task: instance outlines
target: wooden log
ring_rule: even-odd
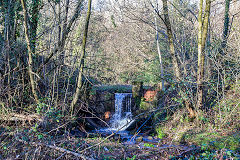
[[[43,120],[44,119],[40,116],[36,114],[27,115],[23,114],[11,113],[7,114],[0,114],[0,120],[5,121],[26,121],[30,122],[36,120],[34,121],[38,121],[42,122]]]

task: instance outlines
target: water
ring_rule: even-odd
[[[118,135],[119,135],[124,139],[130,140],[132,136],[128,133],[130,132],[126,130],[132,123],[134,123],[132,112],[132,93],[115,93],[115,112],[110,120],[108,128],[104,128],[97,130],[94,131],[94,133],[98,133],[102,135],[109,135],[113,133],[114,132]]]
[[[154,145],[155,146],[159,143],[159,139],[157,138],[148,139],[148,136],[144,136],[142,133],[138,133],[138,134],[134,136],[130,134],[130,132],[126,130],[132,123],[134,123],[132,112],[132,93],[115,93],[115,112],[110,120],[109,128],[104,128],[97,130],[93,132],[96,133],[100,134],[105,137],[113,133],[114,132],[117,138],[121,139],[121,142],[123,142],[123,144],[130,145],[137,143],[142,144],[143,147],[145,143],[150,143]],[[137,142],[135,138],[142,137],[142,141],[141,142]]]
[[[131,109],[132,103],[132,93],[115,93],[115,112],[110,121],[110,130],[116,130],[123,131],[129,127],[133,122]]]

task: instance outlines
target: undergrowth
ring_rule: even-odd
[[[196,158],[205,159],[225,159],[230,158],[235,159],[239,159],[240,151],[240,135],[239,133],[240,123],[239,119],[240,115],[240,86],[239,84],[232,87],[232,89],[225,93],[225,97],[222,99],[211,108],[206,111],[199,111],[197,117],[194,121],[190,121],[188,117],[188,113],[185,108],[181,108],[177,110],[172,114],[168,120],[160,123],[156,128],[157,136],[162,137],[162,135],[166,135],[164,136],[173,140],[172,141],[182,144],[193,144],[201,147],[202,153],[197,156],[192,156],[188,158],[192,159]]]

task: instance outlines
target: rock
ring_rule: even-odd
[[[110,111],[106,111],[104,114],[104,119],[107,121],[109,121],[111,117],[112,116]]]
[[[139,82],[135,81],[133,83],[132,90],[132,94],[134,99],[135,105],[135,107],[133,108],[134,112],[137,108],[139,108],[141,102],[141,98],[143,95],[143,82]]]
[[[100,125],[97,124],[97,121],[100,121],[96,118],[87,118],[85,119],[87,123],[86,122],[86,127],[90,129],[88,130],[93,130],[101,128]]]
[[[136,128],[137,122],[136,120],[132,120],[132,122],[128,125],[130,126],[127,126],[125,130],[128,131],[130,131]]]
[[[147,139],[149,140],[153,140],[153,137],[152,136],[148,136]]]
[[[136,138],[136,142],[141,142],[143,139],[143,137],[141,136]]]

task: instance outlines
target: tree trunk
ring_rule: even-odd
[[[178,82],[181,81],[182,76],[181,78],[180,69],[177,60],[177,56],[176,56],[174,44],[173,39],[173,35],[171,27],[170,19],[169,18],[168,9],[167,0],[162,0],[163,4],[164,24],[165,23],[167,29],[168,39],[170,51],[170,53],[172,57],[172,61],[174,68],[175,75],[176,79]],[[189,116],[192,120],[195,116],[195,112],[193,106],[190,104],[192,104],[188,98],[186,98],[187,96],[184,90],[181,88],[179,92],[180,92],[183,98],[184,102],[189,114]]]
[[[69,0],[66,0],[65,3],[65,14],[63,19],[63,23],[62,30],[63,31],[66,30],[67,26],[67,20],[69,8]],[[64,46],[66,44],[64,44],[60,47],[59,51],[60,55],[59,56],[60,61],[61,59],[61,64],[64,64],[65,55]],[[60,24],[60,17],[59,18],[59,26]],[[64,37],[63,33],[64,32],[61,33],[63,38],[63,35]],[[61,37],[60,34],[59,37]],[[59,27],[61,28],[60,25]],[[59,15],[60,16],[60,12]]]
[[[21,0],[22,8],[23,8],[24,18],[24,24],[25,34],[25,38],[27,43],[28,55],[28,70],[30,79],[31,89],[32,87],[32,92],[36,102],[37,103],[39,102],[38,98],[35,84],[34,80],[33,71],[33,63],[32,54],[30,41],[29,37],[29,33],[27,32],[29,32],[27,24],[27,13],[26,6],[24,0]]]
[[[198,20],[199,18],[198,35],[198,68],[197,83],[198,87],[197,96],[197,109],[199,109],[203,107],[203,93],[204,85],[203,87],[204,71],[204,67],[205,55],[205,51],[204,53],[206,41],[208,29],[208,25],[210,13],[211,0],[206,0],[205,12],[204,17],[202,17],[203,5],[203,0],[200,0],[199,11],[199,15]]]
[[[172,56],[172,61],[174,68],[175,74],[177,81],[181,80],[181,76],[179,66],[177,61],[177,57],[176,57],[174,44],[173,40],[173,36],[172,32],[171,25],[169,17],[168,10],[167,0],[162,0],[163,4],[163,8],[164,20],[165,26],[166,24],[168,38],[170,53]]]
[[[80,91],[82,86],[82,79],[83,73],[84,61],[86,50],[86,44],[88,32],[89,20],[90,22],[91,8],[92,0],[88,0],[88,7],[87,16],[86,18],[84,32],[82,42],[81,55],[79,60],[80,64],[80,66],[77,85],[76,91],[74,95],[73,99],[71,103],[71,115],[73,115],[74,109],[77,102],[79,98]]]
[[[31,41],[32,53],[34,54],[36,52],[36,48],[37,32],[38,22],[39,16],[39,12],[40,0],[32,0],[32,5],[33,5],[32,9],[31,26]]]
[[[42,65],[38,67],[38,69],[37,73],[41,72],[41,71],[43,68],[57,52],[62,49],[62,48],[65,44],[66,39],[68,35],[71,30],[71,28],[74,23],[77,19],[80,13],[82,4],[84,0],[78,0],[78,3],[76,8],[75,9],[74,14],[70,20],[66,27],[63,31],[62,33],[62,37],[60,42],[58,42],[57,46],[54,48],[50,54],[42,64]]]
[[[159,57],[159,59],[161,74],[162,88],[163,92],[165,90],[164,85],[164,81],[163,68],[162,61],[162,57],[159,44],[159,38],[158,29],[157,20],[155,16],[155,22],[156,36],[157,49]]]
[[[222,55],[224,55],[224,51],[223,51],[227,44],[227,40],[229,29],[229,14],[230,0],[225,0],[225,8],[224,21],[224,25],[222,38],[223,38],[221,45],[221,47],[219,49],[219,53]]]

